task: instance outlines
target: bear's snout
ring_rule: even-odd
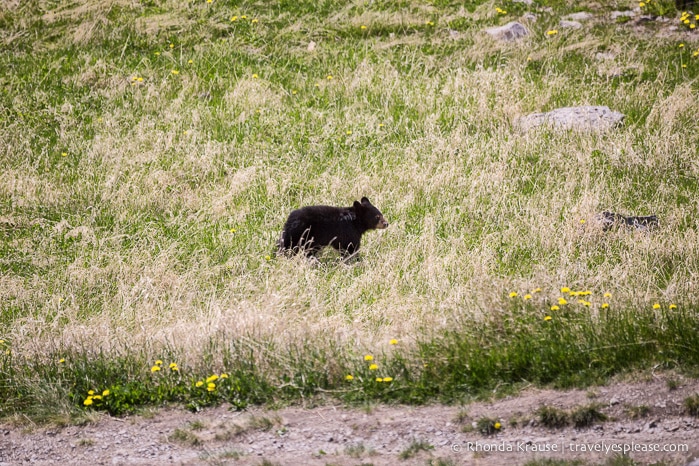
[[[384,229],[388,227],[389,226],[389,222],[384,219],[383,217],[384,216],[380,217],[378,223],[376,227],[376,229]]]

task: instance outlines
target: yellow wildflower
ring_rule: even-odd
[[[256,73],[252,75],[253,80],[254,79],[258,79],[259,78],[258,73],[257,75]]]
[[[552,36],[557,34],[558,32],[558,31],[554,29],[555,30],[551,30],[547,31],[547,35]]]
[[[93,394],[94,396],[94,390],[89,390],[88,393],[88,395],[92,396]]]
[[[677,309],[677,306],[674,304],[670,304],[669,307],[669,309]]]
[[[170,72],[174,75],[178,75],[179,73],[179,71],[175,69],[174,69]]]
[[[347,381],[351,381],[355,378],[353,376],[348,374],[348,375],[345,376],[345,380]]]
[[[58,361],[60,363],[58,364],[62,364],[65,363],[65,359],[63,358],[62,358]]]
[[[652,305],[653,309],[660,309],[661,307],[662,306],[658,303],[656,303]]]
[[[560,306],[554,305],[550,307],[550,310],[553,311],[557,311],[561,308],[558,307]]]
[[[153,367],[152,365],[151,372],[156,372],[161,370],[160,366],[154,365]]]
[[[396,345],[398,342],[398,340],[396,339],[391,339],[389,342],[390,345]]]
[[[392,377],[384,377],[383,380],[383,382],[392,382]]]
[[[163,361],[161,360],[156,360],[155,363],[155,365],[159,365],[159,366],[163,364]]]
[[[228,374],[224,373],[223,372],[220,376],[220,379],[225,379],[229,378]]]
[[[110,390],[107,389],[102,392],[102,396],[105,397],[109,395],[110,395]]]
[[[362,26],[361,24],[360,29],[363,30],[367,29],[367,26],[363,25]]]
[[[609,292],[605,292],[603,296],[603,297],[607,298],[611,298],[612,296],[613,295]]]
[[[605,309],[609,307],[609,304],[605,302],[605,304],[604,302],[601,306],[602,309]]]
[[[526,300],[528,300],[532,298],[532,295],[531,294],[528,294],[524,295],[523,299]]]
[[[216,389],[216,385],[213,383],[208,383],[207,386],[207,391],[211,392],[215,390]]]
[[[536,288],[533,290],[532,289],[532,293],[538,293],[542,291],[542,289],[538,287]]]
[[[236,16],[232,16],[230,19],[231,22],[233,22],[237,21],[238,17]]]
[[[510,298],[514,298],[518,296],[517,292],[513,292],[515,291],[511,292],[510,291],[509,296]]]
[[[497,431],[498,430],[502,427],[500,422],[495,422],[494,427]]]
[[[204,382],[200,380],[201,381],[197,381],[195,385],[196,387],[200,387],[205,384],[204,383]]]
[[[562,287],[560,291],[563,293],[569,293],[571,291],[569,287]]]
[[[566,299],[562,297],[561,296],[558,300],[558,304],[561,305],[566,305],[567,303]]]
[[[369,370],[376,370],[378,369],[378,365],[376,364],[372,364],[369,366]]]
[[[256,24],[260,21],[256,18],[255,18],[251,20],[251,24]]]
[[[365,361],[373,361],[374,357],[371,355],[365,355],[364,358]]]
[[[376,382],[383,382],[383,379],[381,378],[376,378]]]
[[[83,404],[86,406],[89,406],[93,404],[93,400],[92,397],[88,397],[88,398],[84,400]]]
[[[218,379],[219,378],[218,375],[214,374],[212,375],[206,379],[206,382],[209,383],[214,381]]]
[[[553,318],[552,317],[548,315],[544,317],[544,321],[549,321]]]

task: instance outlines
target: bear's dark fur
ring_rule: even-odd
[[[372,205],[367,198],[363,197],[360,202],[356,200],[351,207],[335,207],[322,205],[316,206],[308,206],[292,211],[286,222],[278,244],[279,252],[289,252],[294,253],[303,252],[310,257],[316,255],[324,246],[331,246],[340,252],[345,259],[358,252],[362,235],[367,231],[373,229],[383,229],[388,227],[388,223],[378,209]]]

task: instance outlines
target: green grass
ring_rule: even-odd
[[[0,263],[0,417],[24,414],[40,421],[97,409],[117,414],[175,402],[196,410],[227,401],[239,409],[250,404],[292,402],[322,395],[350,402],[462,402],[493,390],[514,391],[524,383],[566,387],[604,383],[612,376],[659,366],[695,376],[699,367],[699,286],[694,278],[699,271],[696,96],[699,71],[698,37],[687,30],[655,35],[663,23],[617,24],[606,19],[611,5],[548,0],[531,7],[506,1],[502,15],[487,1],[388,2],[182,2],[21,2],[0,7]],[[345,265],[329,252],[317,263],[274,256],[274,245],[289,211],[307,204],[349,205],[366,194],[385,215],[391,227],[364,236],[360,261]],[[605,133],[556,132],[548,128],[523,134],[514,124],[519,116],[579,104],[605,105],[626,115],[624,127]],[[602,233],[594,216],[604,210],[640,215],[658,214],[661,228],[651,234],[622,230]],[[493,43],[481,29],[511,21],[530,10],[540,15],[528,38],[516,44]],[[564,15],[583,8],[598,15],[582,29],[547,34]],[[586,306],[560,289],[591,290]],[[206,379],[227,374],[211,390]],[[570,304],[550,310],[564,294]],[[678,25],[681,12],[664,12]],[[363,358],[373,354],[376,371]]]

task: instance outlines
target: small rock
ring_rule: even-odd
[[[646,430],[656,428],[658,425],[659,421],[658,418],[647,423],[646,428]]]
[[[614,406],[620,403],[620,400],[618,398],[614,397],[609,401],[610,406]]]
[[[533,0],[511,0],[515,3],[523,3],[527,5],[531,5],[533,4]]]
[[[614,20],[624,17],[633,17],[636,15],[634,11],[613,11],[611,14],[611,19]]]
[[[579,107],[569,107],[561,108],[545,113],[534,113],[520,118],[517,123],[524,131],[544,125],[550,125],[557,129],[572,130],[608,130],[614,128],[623,121],[624,115],[618,112],[611,111],[607,106],[581,106]]]
[[[596,60],[610,60],[614,59],[616,55],[614,53],[608,52],[600,52],[595,55]]]
[[[310,41],[307,47],[307,50],[310,52],[314,51],[316,47],[316,42],[312,41]]]
[[[582,28],[582,23],[575,21],[566,20],[562,20],[558,23],[561,28],[574,29],[578,29]]]
[[[511,22],[503,26],[489,28],[484,31],[495,39],[509,42],[514,41],[528,35],[529,31],[525,26],[518,22]]]
[[[527,21],[532,22],[532,23],[537,21],[538,17],[536,14],[530,12],[526,12],[522,17],[523,20]]]
[[[581,21],[592,19],[595,16],[591,13],[587,12],[576,12],[578,13],[574,13],[564,16],[563,18],[564,20]]]

